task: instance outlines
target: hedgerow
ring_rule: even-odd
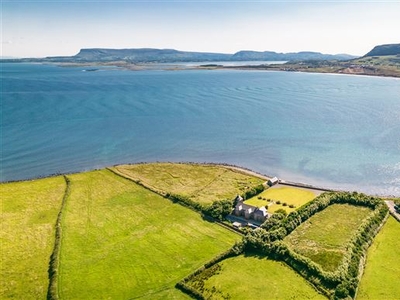
[[[55,300],[59,299],[58,294],[58,279],[59,263],[61,246],[62,234],[62,217],[65,205],[68,197],[70,193],[70,181],[68,177],[64,175],[64,179],[66,183],[66,186],[59,213],[58,214],[55,226],[55,240],[54,247],[52,253],[50,257],[48,273],[49,279],[49,284],[47,294],[47,300]]]
[[[285,218],[281,215],[273,216],[263,223],[261,228],[248,232],[244,240],[244,246],[246,251],[257,251],[279,260],[284,261],[313,284],[322,292],[328,296],[336,299],[340,299],[348,297],[354,297],[358,286],[360,274],[360,261],[366,255],[366,251],[371,243],[388,214],[388,208],[381,199],[354,192],[353,193],[343,192],[327,192],[318,197],[290,214]],[[345,254],[341,264],[336,271],[332,272],[324,271],[321,266],[309,259],[297,253],[282,241],[282,240],[302,223],[315,214],[323,210],[333,204],[349,204],[367,207],[373,209],[371,213],[358,228],[355,234],[347,245]]]
[[[177,283],[176,287],[191,296],[196,299],[207,299],[213,294],[218,294],[219,298],[228,299],[230,298],[229,294],[224,294],[220,291],[213,289],[210,290],[204,287],[204,284],[207,279],[221,271],[221,267],[218,263],[222,261],[227,258],[237,256],[244,252],[244,243],[241,241],[236,243],[233,247],[215,257],[211,260],[207,262],[201,267],[194,272],[190,274]]]

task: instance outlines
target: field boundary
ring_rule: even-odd
[[[50,257],[49,266],[48,270],[49,282],[47,294],[47,300],[58,300],[59,298],[58,278],[59,274],[60,260],[60,256],[62,237],[62,222],[64,207],[65,209],[67,199],[70,193],[70,180],[65,174],[63,177],[65,181],[66,185],[63,198],[61,203],[60,210],[58,214],[55,226],[55,240],[54,247],[52,253]]]
[[[328,298],[340,299],[349,297],[354,298],[359,282],[360,276],[360,266],[368,248],[389,214],[389,211],[385,203],[381,199],[362,194],[345,192],[331,192],[322,194],[296,211],[291,213],[284,219],[276,224],[263,224],[262,228],[248,233],[245,238],[246,251],[255,251],[273,258],[274,259],[283,261],[311,283],[321,292],[325,294]],[[368,217],[358,226],[357,230],[346,246],[346,252],[341,264],[335,272],[328,272],[322,269],[320,265],[308,258],[295,252],[290,246],[283,242],[283,239],[301,224],[317,213],[325,209],[329,206],[335,204],[346,204],[369,207],[373,210]],[[275,220],[268,220],[264,223],[272,222]]]
[[[211,222],[216,224],[239,235],[244,236],[243,232],[233,227],[228,225],[209,215],[204,213],[205,208],[201,204],[195,203],[189,199],[184,199],[184,197],[167,193],[164,191],[161,192],[158,190],[145,185],[140,181],[132,178],[124,174],[123,172],[109,168],[105,168],[114,174],[119,177],[130,181],[152,192],[157,194],[170,201],[174,203],[178,203],[178,204],[195,212],[200,214],[205,221]],[[198,206],[195,205],[198,204]]]
[[[242,242],[238,242],[225,252],[221,253],[210,260],[190,274],[185,277],[175,285],[175,287],[193,298],[200,300],[206,299],[202,292],[191,286],[188,283],[198,275],[199,275],[205,271],[211,269],[215,266],[220,262],[230,257],[234,257],[239,255],[244,252],[244,246]],[[212,272],[207,276],[211,277],[213,275]]]
[[[368,255],[366,250],[360,261],[359,272],[358,280],[360,282],[365,270],[365,268],[367,261],[367,259]],[[374,233],[374,237],[379,233],[387,221],[390,216],[388,213]],[[357,296],[359,288],[359,283],[355,291],[354,299],[357,299]],[[371,239],[368,244],[368,246],[367,251],[372,244],[374,239]]]

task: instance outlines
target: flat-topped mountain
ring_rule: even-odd
[[[149,48],[127,49],[109,49],[93,48],[91,49],[81,49],[79,53],[71,58],[81,61],[115,61],[120,60],[134,62],[172,62],[183,61],[181,62],[190,61],[213,61],[220,60],[225,61],[231,58],[230,54],[199,52],[192,52],[180,51],[173,49],[157,49]]]
[[[398,44],[387,44],[375,46],[372,50],[365,55],[365,57],[374,56],[381,56],[396,55],[400,55],[400,43]]]
[[[234,54],[199,52],[195,52],[181,51],[173,49],[158,49],[148,48],[126,49],[116,49],[91,48],[87,49],[82,49],[75,56],[63,57],[48,57],[44,60],[56,62],[102,62],[123,61],[133,63],[156,62],[172,63],[176,62],[227,61],[273,61],[310,60],[348,60],[356,57],[345,54],[334,55],[315,52],[280,53],[269,51],[260,52],[254,51],[240,51]]]

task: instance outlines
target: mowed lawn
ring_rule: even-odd
[[[68,176],[71,181],[71,193],[67,201],[63,222],[63,237],[61,249],[61,262],[59,282],[60,295],[62,299],[128,299],[132,298],[149,299],[187,299],[186,295],[173,288],[177,282],[216,255],[228,249],[241,237],[217,225],[202,220],[199,214],[172,202],[126,179],[120,177],[107,170],[102,170]]]
[[[314,199],[318,195],[314,191],[301,188],[279,186],[267,189],[260,194],[245,201],[246,204],[248,204],[259,207],[268,206],[268,212],[273,213],[278,209],[285,209],[289,213],[293,211],[297,208],[310,201]],[[294,208],[290,208],[289,205],[294,205]],[[275,203],[278,201],[282,202],[279,204]],[[285,206],[281,205],[284,203],[288,204]]]
[[[370,248],[368,249],[366,267],[359,287],[359,291],[357,297],[358,300],[379,299],[399,299],[400,295],[400,223],[396,221],[392,216],[388,220],[373,242]]]
[[[205,287],[210,290],[214,287],[224,295],[229,294],[232,299],[327,299],[323,295],[319,294],[307,281],[284,264],[284,263],[255,256],[250,256],[246,257],[242,255],[235,257],[226,259],[220,263],[221,269],[218,274],[211,276],[205,283]]]
[[[50,256],[54,247],[55,231],[55,224],[65,190],[66,184],[63,177],[50,178],[30,181],[1,184],[0,189],[1,226],[0,237],[0,299],[46,299],[48,284],[48,272]]]
[[[170,193],[188,196],[193,200],[205,204],[209,204],[217,200],[234,199],[237,194],[242,194],[247,189],[265,182],[260,178],[244,174],[239,172],[222,166],[190,164],[162,163],[151,163],[149,164],[125,165],[115,166],[113,169],[125,176],[137,181],[151,189],[166,193]]]
[[[316,214],[303,223],[284,239],[295,251],[311,259],[322,266],[326,271],[335,271],[340,264],[347,244],[362,222],[372,211],[371,209],[364,207],[345,204],[335,204],[329,206],[322,211]]]

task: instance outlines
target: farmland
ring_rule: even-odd
[[[204,286],[209,290],[214,289],[217,293],[213,293],[215,296],[210,299],[219,299],[217,292],[223,295],[228,295],[233,299],[326,299],[325,297],[317,293],[311,285],[307,281],[284,264],[284,263],[272,260],[259,256],[245,256],[241,255],[239,256],[227,259],[220,263],[221,269],[218,273],[208,278],[205,282]]]
[[[365,270],[360,285],[357,299],[361,300],[374,299],[395,299],[400,293],[400,288],[399,284],[400,280],[399,266],[400,246],[400,223],[396,221],[393,217],[390,217],[375,239],[368,251]]]
[[[345,250],[346,245],[361,223],[363,219],[367,217],[371,210],[365,207],[354,206],[347,204],[334,204],[313,216],[298,227],[289,235],[283,240],[297,252],[309,258],[322,266],[325,271],[335,271],[340,264]]]
[[[181,299],[186,296],[174,289],[176,282],[214,256],[230,247],[241,237],[212,223],[204,222],[198,214],[177,204],[172,203],[164,198],[106,170],[71,175],[71,193],[68,198],[63,221],[63,238],[61,250],[59,287],[61,299],[90,299],[111,298],[116,299],[141,297],[145,299],[160,299],[164,297]]]
[[[19,299],[45,299],[47,295],[49,258],[54,246],[54,225],[60,208],[66,184],[62,176],[53,178],[4,184],[0,184],[1,194],[0,200],[1,214],[0,251],[0,299],[12,298]]]
[[[48,293],[50,255],[55,245],[60,245],[60,258],[56,265],[56,295],[60,299],[190,299],[174,286],[185,278],[192,287],[199,283],[197,277],[187,277],[205,264],[230,248],[237,241],[242,239],[239,235],[203,218],[200,214],[153,192],[153,188],[160,193],[171,192],[187,196],[205,204],[224,196],[225,189],[235,196],[261,183],[262,179],[220,166],[158,163],[152,164],[119,166],[114,168],[38,180],[1,184],[1,211],[2,215],[0,293],[0,299],[44,299]],[[216,299],[229,295],[233,299],[286,299],[297,298],[324,299],[307,281],[282,262],[266,258],[269,254],[261,253],[256,256],[250,246],[275,233],[257,230],[246,232],[242,245],[247,245],[237,257],[226,256],[216,266],[217,272],[202,278],[204,296]],[[366,217],[373,211],[369,207],[332,203],[303,222],[279,243],[314,261],[326,271],[335,271],[342,260],[349,240]],[[398,294],[398,248],[399,224],[391,216],[369,249],[365,271],[358,294],[358,299],[392,299]],[[316,196],[313,191],[277,185],[246,201],[267,201],[262,198],[292,202],[299,207]],[[340,197],[383,203],[378,199],[344,192]],[[55,239],[55,225],[60,208],[61,239]],[[287,259],[271,255],[276,259],[281,259],[298,271]],[[320,204],[332,195],[318,197]],[[135,169],[135,177],[131,177],[130,168]],[[69,188],[63,201],[67,181]],[[314,202],[310,204],[304,208],[316,206]],[[146,181],[154,175],[156,179]],[[287,217],[295,216],[299,211]]]
[[[283,187],[280,186],[276,187],[270,188],[264,191],[260,194],[245,201],[245,203],[259,207],[268,205],[268,212],[273,213],[278,209],[285,209],[288,213],[293,211],[297,208],[313,199],[317,196],[315,192],[308,190],[300,188],[288,187]],[[283,206],[282,203],[286,203],[288,205]],[[289,205],[293,205],[295,207],[289,207]],[[276,202],[279,201],[279,203]]]
[[[209,204],[216,200],[233,199],[237,194],[241,194],[248,189],[264,182],[265,180],[239,172],[235,170],[221,166],[213,165],[184,164],[162,163],[153,163],[149,164],[125,165],[116,166],[112,169],[124,176],[138,182],[151,189],[164,194],[167,193],[177,194],[189,197],[194,201],[204,204]]]

